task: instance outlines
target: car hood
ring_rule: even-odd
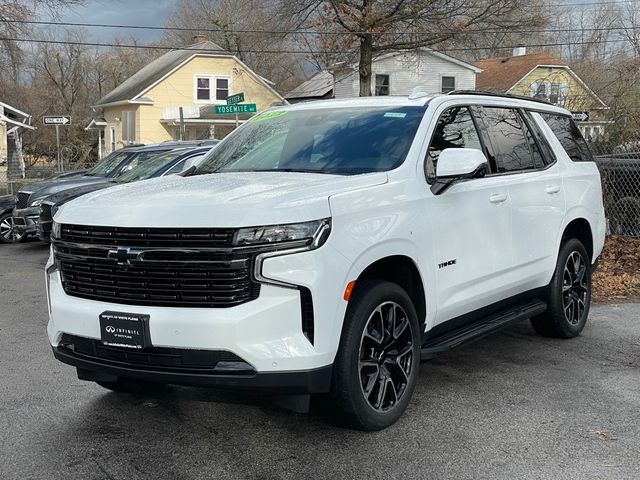
[[[53,205],[60,205],[78,197],[98,190],[111,187],[118,184],[111,181],[104,181],[102,182],[83,185],[65,189],[46,197],[43,202],[49,203]]]
[[[16,201],[15,196],[11,195],[4,195],[0,196],[0,210],[3,209],[11,208],[15,207],[16,203]]]
[[[103,183],[107,180],[103,177],[85,176],[75,177],[65,178],[34,183],[25,186],[22,191],[31,193],[30,198],[30,203],[37,199],[40,199],[67,189],[74,188],[81,186],[99,183]]]
[[[82,196],[64,205],[55,216],[56,221],[63,223],[111,226],[166,227],[237,227],[299,222],[323,218],[331,216],[328,199],[331,195],[382,184],[387,182],[387,173],[377,173],[349,176],[302,173],[274,172],[230,172],[186,177],[172,176],[117,186]]]

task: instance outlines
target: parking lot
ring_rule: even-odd
[[[537,337],[528,324],[522,324],[421,366],[418,388],[406,414],[388,430],[367,434],[334,427],[319,399],[308,416],[282,411],[262,399],[191,388],[169,387],[160,395],[144,396],[118,395],[77,379],[73,368],[54,361],[47,340],[43,269],[49,249],[41,243],[0,246],[0,359],[2,378],[0,385],[0,429],[3,433],[0,449],[0,479],[143,479],[418,478],[525,478],[574,479],[595,478],[629,479],[640,478],[640,304],[596,305],[582,337],[567,342]]]

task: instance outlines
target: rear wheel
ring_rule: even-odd
[[[420,337],[417,315],[409,297],[403,289],[394,283],[375,280],[359,285],[350,301],[346,316],[339,350],[334,365],[332,396],[339,413],[340,421],[358,429],[370,431],[383,429],[396,421],[407,407],[416,384],[420,351],[419,341]]]
[[[544,336],[560,338],[571,338],[580,334],[584,327],[588,317],[591,298],[591,269],[590,260],[583,244],[578,239],[570,239],[563,243],[560,250],[555,272],[550,285],[550,290],[548,295],[549,307],[545,313],[531,319],[532,326],[538,333]]]
[[[24,241],[28,235],[26,233],[20,232],[16,229],[16,226],[11,212],[0,215],[0,242],[5,243],[18,243]]]

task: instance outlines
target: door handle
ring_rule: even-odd
[[[504,202],[507,198],[507,194],[492,194],[489,198],[490,203],[498,204]]]
[[[546,187],[546,193],[549,194],[554,194],[560,192],[561,188],[559,185],[550,185]]]

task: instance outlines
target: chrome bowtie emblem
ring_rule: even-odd
[[[125,265],[130,265],[132,261],[139,260],[141,252],[133,250],[129,248],[119,248],[116,250],[108,250],[107,258],[112,260],[116,260],[118,264]]]

